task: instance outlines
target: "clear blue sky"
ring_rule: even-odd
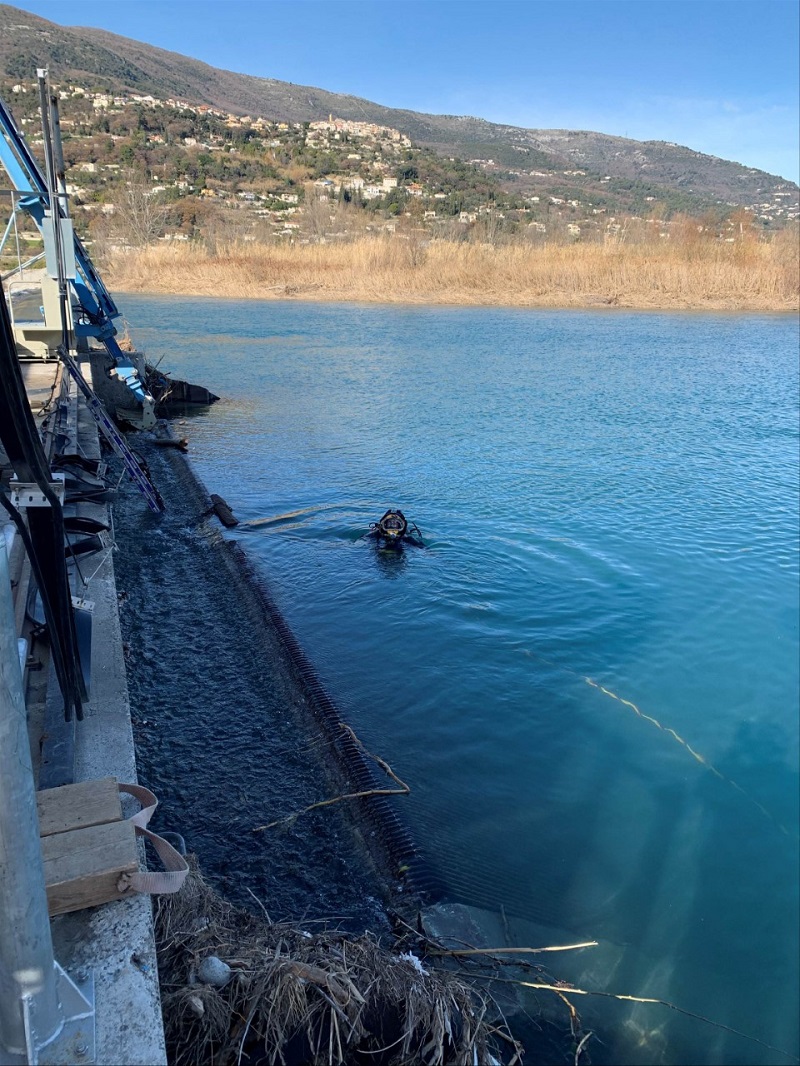
[[[588,129],[635,138],[669,140],[798,181],[800,5],[793,0],[420,0],[24,0],[16,5],[59,23],[99,27],[240,72],[355,94],[385,105],[435,113],[468,114],[525,127]]]

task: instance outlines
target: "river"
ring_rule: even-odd
[[[617,1063],[777,1064],[798,1053],[798,326],[793,316],[414,308],[126,296],[122,302],[136,341],[174,375],[203,383],[224,399],[178,428],[190,438],[192,460],[209,490],[223,495],[242,522],[233,534],[262,571],[297,638],[360,738],[412,786],[401,812],[453,901],[503,916],[515,939],[598,940],[600,965],[579,972],[605,991],[661,999],[745,1034],[741,1037],[659,1006],[602,1001],[615,1041],[594,1057]],[[398,506],[420,528],[426,547],[382,554],[363,535],[388,506]]]

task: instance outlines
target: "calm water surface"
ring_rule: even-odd
[[[261,565],[293,629],[356,730],[413,788],[402,811],[455,901],[505,916],[519,944],[599,940],[598,955],[549,957],[554,973],[615,992],[661,998],[797,1055],[798,847],[798,329],[791,317],[393,308],[128,297],[123,304],[138,341],[176,375],[204,383],[225,398],[185,427],[199,474],[244,520],[236,535]],[[601,1003],[616,1043],[603,1051],[609,1062],[769,1063],[790,1061],[776,1051],[661,1008]],[[361,536],[389,505],[400,506],[421,528],[428,548],[383,555]]]

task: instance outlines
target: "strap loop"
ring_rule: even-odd
[[[165,868],[165,872],[139,872],[121,875],[117,887],[120,892],[132,891],[149,894],[167,894],[176,892],[182,887],[189,870],[188,862],[169,842],[147,828],[158,803],[157,797],[148,789],[143,786],[123,783],[117,783],[120,794],[129,794],[141,804],[141,810],[129,818],[135,829],[136,835],[145,837],[151,843]]]

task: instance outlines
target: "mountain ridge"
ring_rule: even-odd
[[[584,180],[648,184],[656,201],[660,188],[682,191],[700,201],[754,209],[777,194],[794,193],[798,186],[784,178],[669,142],[653,140],[642,141],[586,130],[532,129],[494,122],[475,116],[436,115],[385,106],[357,96],[216,68],[205,62],[100,29],[62,26],[12,6],[0,4],[0,75],[30,80],[37,66],[49,66],[52,80],[80,82],[90,78],[99,86],[172,97],[241,114],[257,114],[277,121],[304,122],[325,119],[331,113],[343,119],[372,122],[398,129],[417,143],[443,154],[477,162],[523,193],[533,187],[544,171],[572,174],[568,186],[586,185]]]

